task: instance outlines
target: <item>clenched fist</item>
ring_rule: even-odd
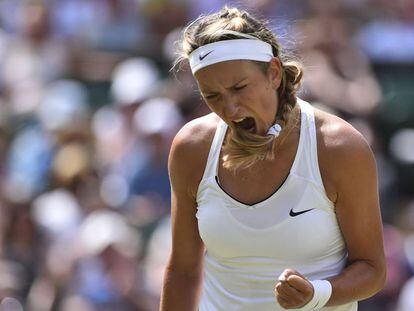
[[[285,309],[293,309],[300,308],[307,304],[313,297],[314,291],[312,284],[302,275],[298,272],[294,270],[290,269],[285,269],[281,274],[275,287],[275,294],[277,302]]]

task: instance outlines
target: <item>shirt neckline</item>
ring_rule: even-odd
[[[304,136],[304,125],[306,116],[304,110],[298,101],[300,112],[301,119],[300,132],[298,146],[296,151],[294,160],[288,174],[287,175],[283,182],[279,185],[275,191],[265,198],[259,201],[252,204],[248,204],[243,202],[231,195],[223,188],[219,182],[218,174],[220,150],[224,141],[225,135],[228,128],[227,124],[225,122],[222,130],[223,134],[219,143],[219,146],[215,161],[215,170],[214,183],[216,187],[224,196],[232,201],[237,205],[242,207],[249,208],[256,208],[262,206],[275,197],[286,188],[289,182],[294,174],[297,164],[299,156],[302,152],[302,148]]]

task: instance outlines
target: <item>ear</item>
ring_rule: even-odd
[[[274,57],[270,60],[268,70],[268,76],[271,82],[273,88],[276,90],[278,89],[281,83],[283,71],[282,65],[280,60],[278,57]]]

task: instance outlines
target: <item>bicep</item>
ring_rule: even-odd
[[[169,165],[169,172],[172,192],[171,203],[172,237],[172,249],[170,259],[170,265],[184,273],[192,275],[200,272],[204,251],[204,246],[199,234],[198,225],[196,215],[197,208],[195,190],[198,186],[197,169],[190,167],[191,159],[188,159],[189,155],[188,148],[183,148],[183,146],[173,146],[170,156]]]
[[[361,143],[355,147],[346,155],[347,159],[342,163],[343,167],[339,170],[337,199],[336,204],[336,211],[337,217],[347,248],[349,261],[364,260],[376,266],[384,264],[382,225],[379,204],[376,167],[372,153],[367,145]]]
[[[172,248],[170,262],[175,265],[175,267],[192,274],[193,273],[200,268],[204,252],[204,246],[199,234],[196,216],[196,205],[195,200],[188,195],[176,189],[172,191],[172,205],[171,209],[172,225]]]

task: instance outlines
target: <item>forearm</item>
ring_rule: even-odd
[[[195,311],[198,307],[198,303],[201,292],[201,288],[202,278],[201,273],[190,275],[178,272],[172,268],[168,267],[165,274],[164,283],[160,304],[160,311],[173,311],[177,310],[182,311]]]
[[[332,285],[332,294],[326,306],[339,305],[347,303],[352,301],[365,299],[371,297],[383,288],[385,282],[386,274],[385,264],[383,265],[375,265],[365,261],[359,260],[352,263],[343,270],[340,275],[329,279]]]

